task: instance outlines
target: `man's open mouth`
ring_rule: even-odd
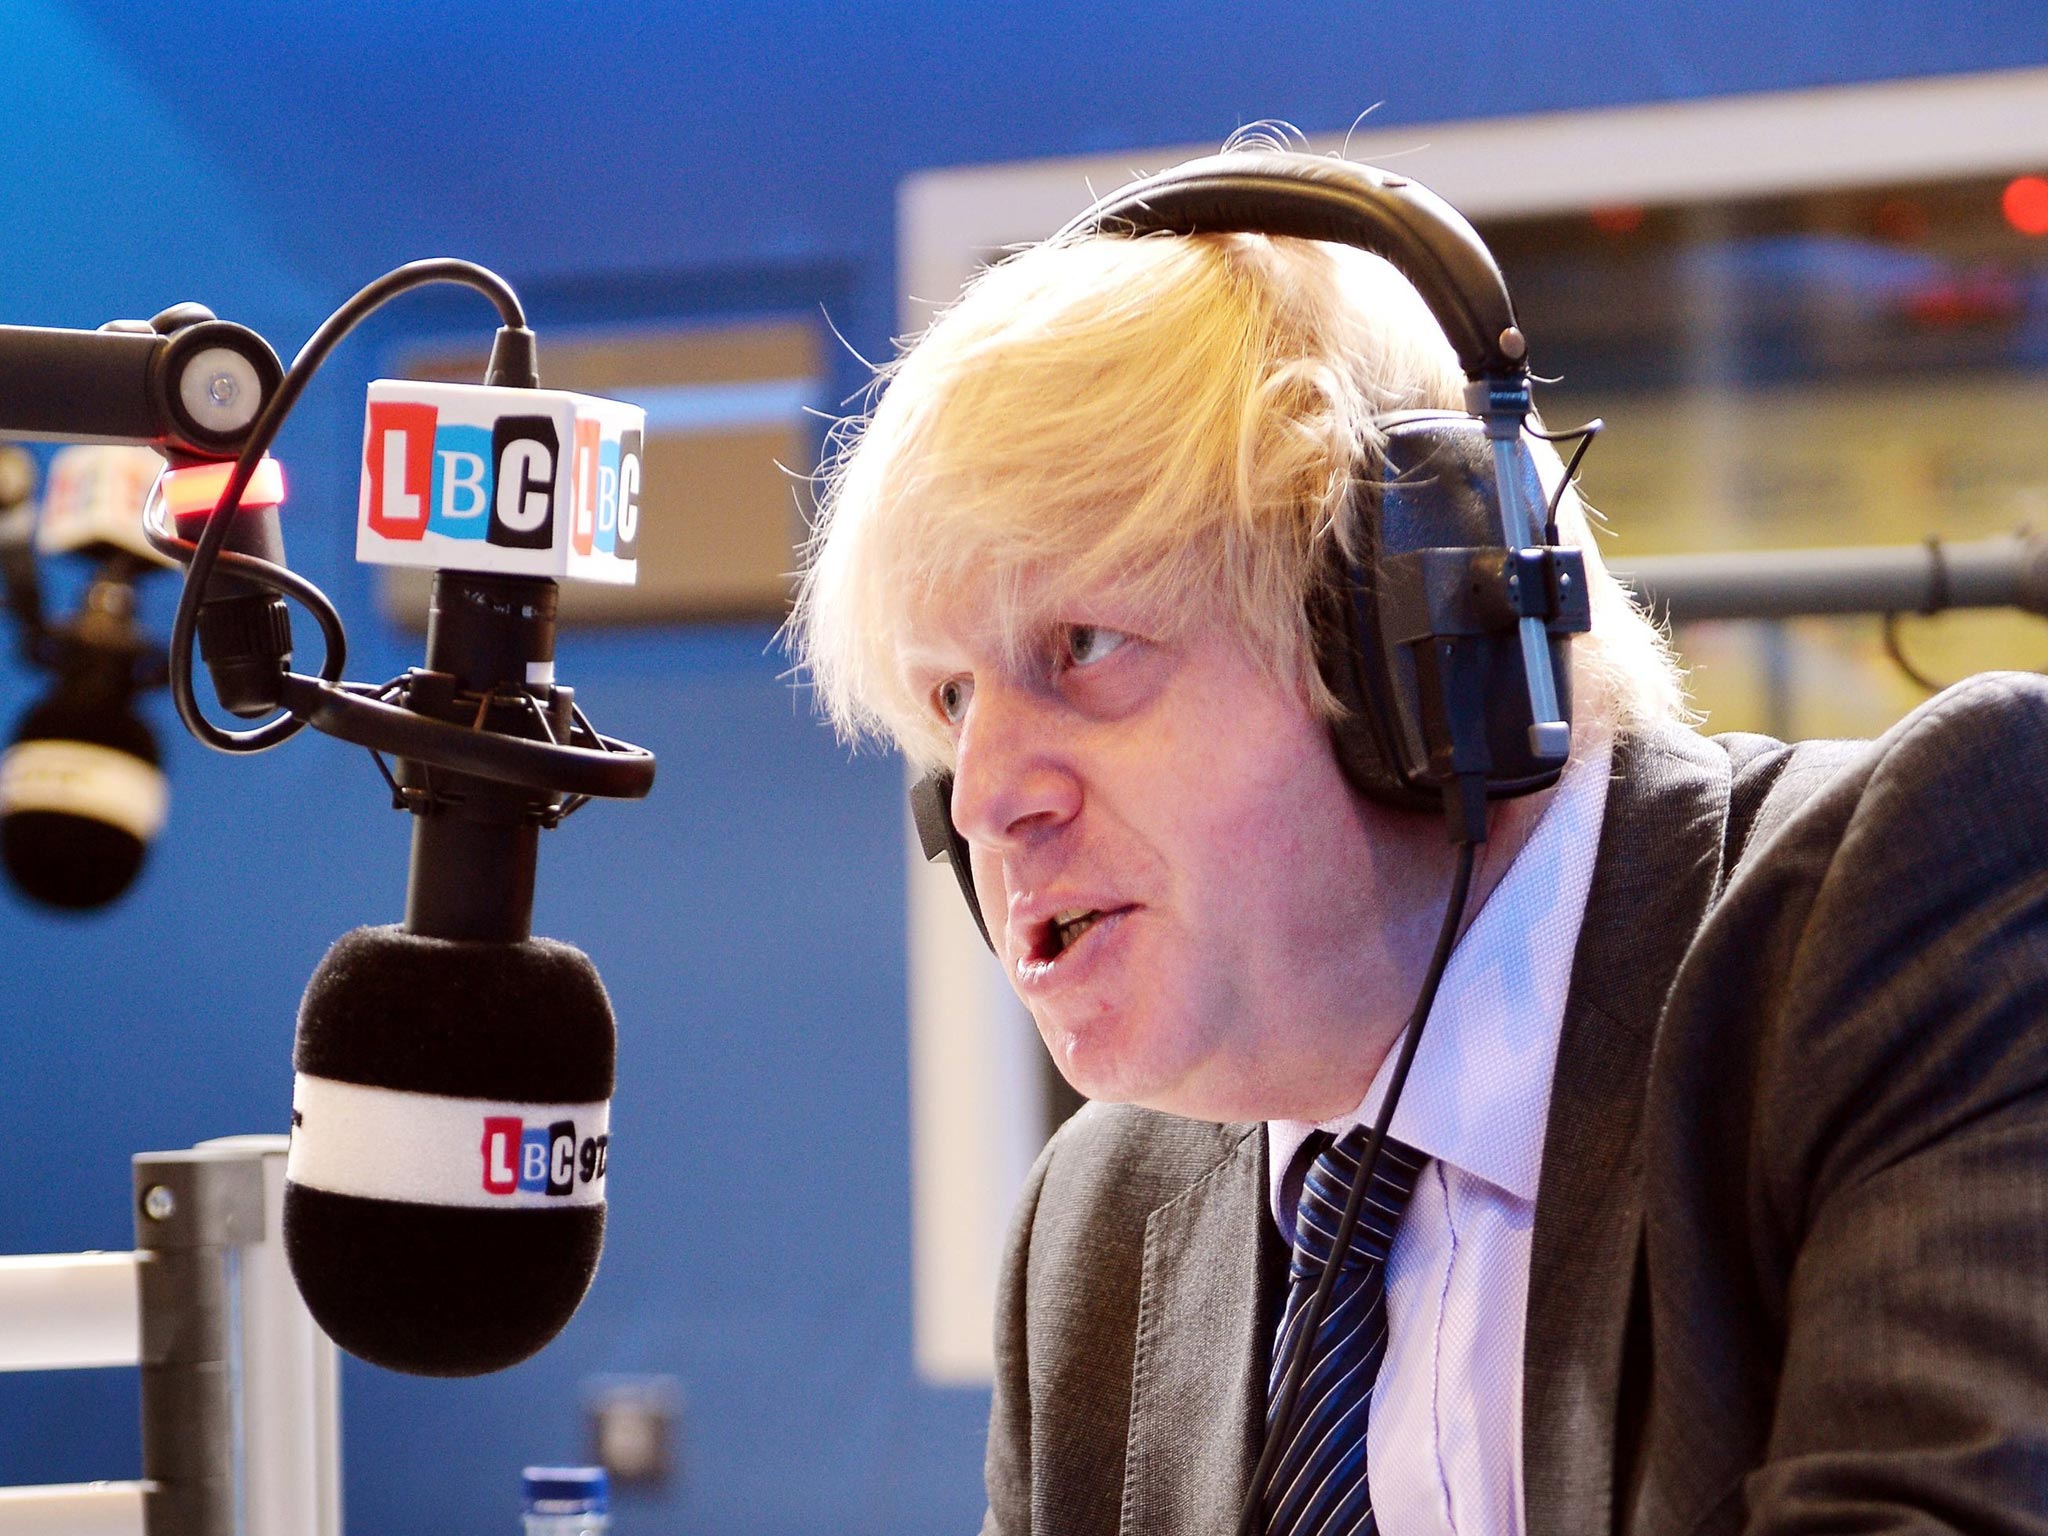
[[[1075,909],[1055,914],[1042,928],[1032,947],[1031,960],[1038,963],[1048,962],[1056,958],[1077,942],[1091,928],[1106,917],[1113,916],[1131,909],[1123,907],[1112,909]]]

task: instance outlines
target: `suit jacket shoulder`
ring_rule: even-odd
[[[2040,1529],[2040,1489],[2048,1484],[2048,1031],[2048,825],[2037,791],[2048,779],[2048,683],[1993,674],[1944,693],[1871,744],[1735,748],[1727,883],[1680,967],[1660,1026],[1645,1118],[1646,1267],[1655,1372],[1632,1525],[1654,1530],[1733,1530],[1740,1524],[1872,1528],[1935,1516],[1976,1529]]]

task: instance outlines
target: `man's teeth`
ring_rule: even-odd
[[[1055,955],[1064,951],[1102,915],[1099,910],[1089,909],[1056,914],[1053,920],[1052,931]]]

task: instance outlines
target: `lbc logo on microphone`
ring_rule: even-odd
[[[434,406],[407,402],[372,403],[365,466],[371,483],[369,516],[372,527],[388,539],[419,540],[430,529],[448,539],[485,540],[510,549],[547,549],[553,542],[555,468],[561,447],[553,420],[545,415],[501,416],[489,427],[440,424]]]
[[[559,391],[377,381],[368,394],[357,559],[373,563],[628,583],[636,579],[645,412],[626,404]]]
[[[572,1193],[578,1182],[587,1185],[604,1176],[608,1157],[608,1135],[578,1138],[573,1121],[563,1120],[545,1126],[527,1125],[516,1117],[486,1116],[482,1124],[482,1188],[489,1194],[509,1196],[519,1191],[561,1197]]]

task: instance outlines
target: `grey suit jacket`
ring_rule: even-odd
[[[1799,744],[1660,729],[1623,738],[1563,1023],[1535,1222],[1526,1334],[1523,1467],[1530,1536],[1601,1532],[2048,1530],[2048,810],[2048,683],[1995,675],[1950,690],[1875,742]],[[1003,1278],[987,1471],[990,1536],[1227,1535],[1258,1451],[1268,1340],[1285,1268],[1267,1208],[1263,1128],[1197,1123],[1125,1107],[1089,1106],[1052,1139],[1018,1210]]]

